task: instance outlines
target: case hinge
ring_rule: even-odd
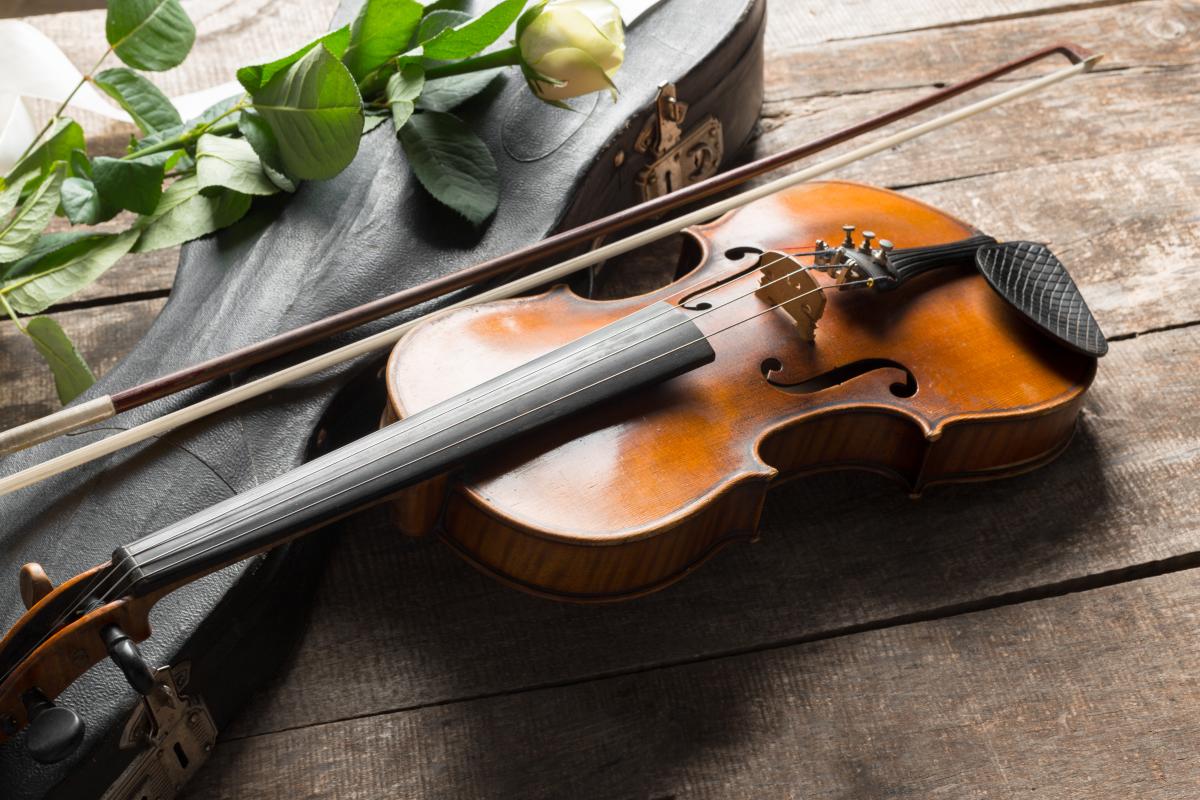
[[[723,129],[719,120],[711,115],[685,134],[682,126],[689,105],[678,99],[675,85],[668,83],[660,87],[655,112],[635,140],[634,149],[654,160],[640,171],[634,180],[641,200],[649,200],[708,178],[717,172],[723,157]]]

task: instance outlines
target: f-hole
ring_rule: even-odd
[[[876,370],[887,369],[901,371],[904,375],[906,380],[893,382],[888,388],[894,396],[901,398],[913,397],[918,389],[915,377],[909,369],[896,361],[880,358],[863,359],[840,366],[797,383],[789,384],[771,377],[783,369],[781,360],[772,357],[764,360],[760,366],[763,376],[771,385],[789,392],[800,394],[813,394],[842,384]]]
[[[181,744],[182,743],[174,743],[173,751],[182,769],[187,770],[190,760],[185,753]]]
[[[689,310],[706,310],[712,306],[706,302],[692,303],[688,302],[693,298],[710,291],[740,278],[759,268],[756,260],[733,272],[720,276],[709,282],[695,287],[679,302],[679,306]],[[727,260],[736,262],[752,255],[761,255],[764,250],[753,246],[739,246],[725,251],[724,255]]]

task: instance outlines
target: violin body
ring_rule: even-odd
[[[241,224],[186,245],[170,301],[144,340],[87,395],[115,392],[490,258],[639,202],[638,176],[661,158],[637,140],[659,119],[659,86],[671,83],[689,110],[680,125],[684,138],[714,121],[721,132],[722,154],[705,169],[725,168],[752,134],[761,104],[765,0],[738,0],[713,7],[704,0],[666,0],[629,27],[617,101],[598,94],[578,101],[578,112],[545,105],[530,93],[518,72],[498,76],[488,90],[455,110],[485,141],[497,160],[503,197],[497,214],[473,234],[461,234],[461,221],[432,201],[418,185],[389,124],[366,135],[355,163],[333,180],[306,182],[295,195],[261,199]],[[274,674],[301,634],[304,608],[325,560],[326,543],[312,536],[179,588],[155,608],[155,635],[142,646],[149,664],[175,668],[177,688],[203,707],[213,723],[198,735],[181,724],[162,732],[163,742],[185,734],[186,766],[163,774],[159,745],[126,735],[142,721],[142,699],[113,668],[89,670],[72,683],[62,670],[47,669],[43,690],[70,685],[60,702],[86,717],[86,736],[73,755],[50,766],[35,763],[22,740],[0,748],[0,796],[7,800],[94,797],[113,786],[111,798],[139,800],[148,774],[156,787],[182,783],[204,762],[203,747],[241,711],[255,688]],[[0,502],[1,565],[12,580],[27,561],[41,563],[57,588],[70,595],[70,578],[90,571],[120,547],[298,467],[332,444],[369,432],[378,405],[366,413],[344,413],[372,371],[360,359],[125,452],[118,453]],[[268,373],[310,351],[130,411],[99,428],[4,458],[8,474]],[[29,622],[29,609],[14,587],[0,604],[4,630]],[[415,308],[337,338],[330,348],[417,316]],[[344,0],[333,26],[351,23],[361,2]],[[124,619],[129,635],[148,635],[148,622]],[[497,0],[475,0],[464,7],[478,14]],[[11,714],[24,725],[25,711],[15,696]],[[0,743],[6,738],[4,700],[0,698]],[[703,31],[693,23],[701,9],[707,14]]]
[[[772,196],[689,232],[689,274],[650,294],[614,301],[589,301],[561,286],[541,295],[451,311],[422,325],[395,347],[386,370],[391,415],[402,419],[657,301],[685,305],[701,286],[712,312],[693,317],[717,355],[712,363],[600,407],[585,410],[443,475],[403,490],[395,504],[395,519],[407,534],[437,533],[471,563],[516,587],[561,599],[604,602],[651,592],[681,577],[725,545],[754,538],[766,491],[780,481],[830,469],[865,469],[894,477],[916,495],[933,484],[1009,476],[1054,459],[1067,445],[1097,361],[1050,340],[1021,317],[973,270],[939,270],[918,276],[890,292],[838,290],[827,275],[817,277],[827,301],[812,342],[800,336],[791,317],[752,292],[762,276],[758,269],[721,283],[740,264],[754,264],[759,251],[805,251],[818,239],[837,241],[846,222],[871,230],[902,248],[958,241],[977,233],[969,225],[911,198],[878,188],[846,183],[817,183]]]

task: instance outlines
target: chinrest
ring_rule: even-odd
[[[130,386],[541,239],[552,232],[637,201],[630,173],[615,168],[614,153],[633,156],[633,140],[654,111],[661,83],[675,82],[698,122],[710,112],[722,121],[727,159],[751,136],[761,98],[761,31],[764,0],[664,0],[630,27],[616,102],[598,94],[578,100],[572,112],[536,101],[517,74],[503,75],[459,113],[487,142],[499,166],[502,197],[497,215],[473,235],[463,236],[464,223],[432,201],[412,175],[388,124],[366,135],[355,163],[333,180],[305,183],[293,197],[262,199],[238,225],[185,246],[169,301],[142,341],[80,401]],[[234,410],[0,499],[0,573],[14,576],[25,562],[42,563],[52,579],[65,578],[107,560],[116,547],[295,467],[322,440],[322,419],[339,390],[365,365],[360,362],[340,367]],[[212,680],[210,711],[218,729],[286,650],[280,634],[287,619],[299,620],[303,590],[318,573],[320,541],[308,541],[224,570],[173,594],[156,612],[156,635],[143,651],[151,665],[191,662],[190,688],[201,695]],[[138,751],[121,747],[137,697],[112,664],[105,664],[88,673],[60,699],[87,720],[85,740],[74,756],[50,767],[34,764],[18,740],[0,750],[0,794],[7,798],[95,796],[117,779]],[[228,388],[227,382],[175,395],[119,416],[105,425],[4,458],[0,471],[8,474]],[[334,346],[430,310],[428,305],[376,323],[327,345]],[[7,630],[25,609],[16,593],[0,598],[0,622]],[[353,1],[339,9],[334,25],[347,23],[358,9]],[[273,366],[234,377],[234,384],[252,379]],[[236,676],[236,691],[217,666]],[[222,661],[203,659],[216,648]]]

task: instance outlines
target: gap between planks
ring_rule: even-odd
[[[731,659],[893,628],[936,621],[1098,590],[1200,568],[1200,551],[1157,561],[1139,564],[1045,585],[913,613],[856,624],[809,635],[780,640],[749,647],[715,650],[696,657],[671,660],[625,669],[611,670],[559,681],[548,681],[511,688],[419,703],[374,709],[368,712],[250,733],[222,735],[221,742],[242,741],[394,714],[404,713],[588,684],[615,678],[629,677],[699,664]],[[1195,576],[1200,580],[1200,570]]]
[[[186,794],[194,798],[269,798],[296,792],[309,797],[373,798],[385,796],[522,797],[932,797],[979,798],[1038,792],[1054,797],[1192,797],[1198,775],[1191,745],[1196,735],[1193,626],[1200,603],[1195,574],[1177,573],[1101,589],[1094,596],[1072,595],[787,648],[668,668],[642,675],[607,678],[563,689],[493,698],[283,733],[273,738],[225,742]]]
[[[1174,485],[1171,477],[1195,468],[1198,453],[1191,366],[1200,350],[1200,338],[1193,327],[1118,343],[1101,366],[1101,379],[1085,405],[1078,438],[1060,459],[1038,472],[1000,482],[945,487],[914,503],[884,479],[851,472],[816,476],[777,488],[766,501],[761,542],[724,553],[672,588],[633,603],[603,608],[574,607],[526,597],[472,571],[437,542],[401,542],[381,518],[363,514],[335,529],[341,541],[315,594],[311,626],[291,665],[228,733],[234,737],[398,709],[624,673],[714,654],[770,649],[777,644],[823,639],[850,631],[1033,598],[1185,567],[1197,557],[1200,522],[1189,484]]]

